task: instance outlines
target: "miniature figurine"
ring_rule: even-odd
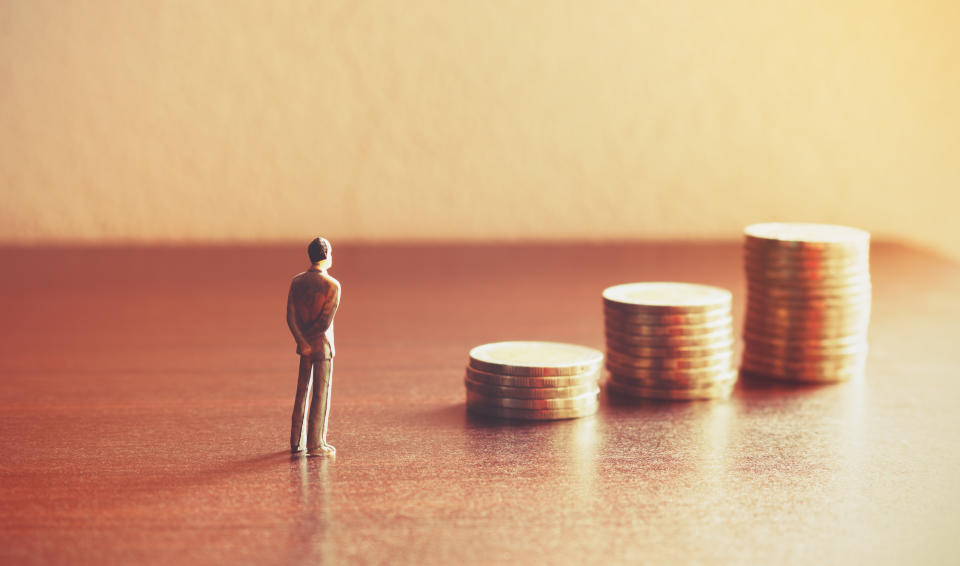
[[[326,440],[332,380],[333,359],[335,354],[333,320],[340,302],[341,288],[339,282],[326,273],[332,263],[331,245],[325,238],[316,238],[308,245],[308,254],[312,265],[308,270],[295,276],[291,282],[287,306],[287,323],[297,344],[297,352],[300,356],[299,372],[295,403],[292,418],[291,441],[291,453],[297,453],[303,450],[302,430],[308,401],[307,394],[312,381],[312,397],[309,401],[309,414],[306,447],[309,456],[334,455],[336,450]]]

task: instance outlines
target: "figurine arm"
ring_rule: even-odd
[[[341,290],[339,284],[334,286],[330,299],[324,304],[320,320],[323,325],[322,332],[326,332],[332,324],[339,306]]]
[[[294,289],[292,284],[288,295],[287,308],[287,315],[286,317],[288,326],[296,342],[300,348],[303,355],[309,355],[310,347],[305,338],[297,322],[296,312],[293,299]]]

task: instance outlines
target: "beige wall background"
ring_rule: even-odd
[[[471,1],[333,2],[0,0],[0,242],[306,240],[319,232],[334,240],[736,238],[746,223],[775,219],[844,223],[870,229],[876,237],[907,240],[960,257],[960,5],[952,1],[780,1],[489,2]]]

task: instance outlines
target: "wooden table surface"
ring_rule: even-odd
[[[729,564],[960,563],[960,265],[897,245],[875,245],[873,252],[874,303],[868,376],[862,383],[797,387],[742,381],[729,402],[614,404],[605,399],[595,418],[540,424],[511,424],[466,415],[462,373],[470,347],[507,338],[555,340],[602,347],[600,291],[612,283],[647,280],[683,280],[721,285],[734,290],[739,325],[744,289],[738,244],[594,246],[336,246],[333,271],[345,289],[336,323],[337,347],[330,440],[339,449],[335,461],[290,456],[287,449],[298,358],[283,317],[289,279],[308,265],[301,247],[38,249],[0,249],[0,440],[0,562],[13,564],[224,563],[279,564],[725,563]]]

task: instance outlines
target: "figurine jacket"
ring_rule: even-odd
[[[313,268],[294,277],[291,283],[287,305],[287,323],[297,343],[297,353],[302,355],[301,345],[307,343],[312,350],[311,359],[332,359],[335,354],[333,330],[333,320],[339,305],[341,290],[339,282],[324,271]]]

